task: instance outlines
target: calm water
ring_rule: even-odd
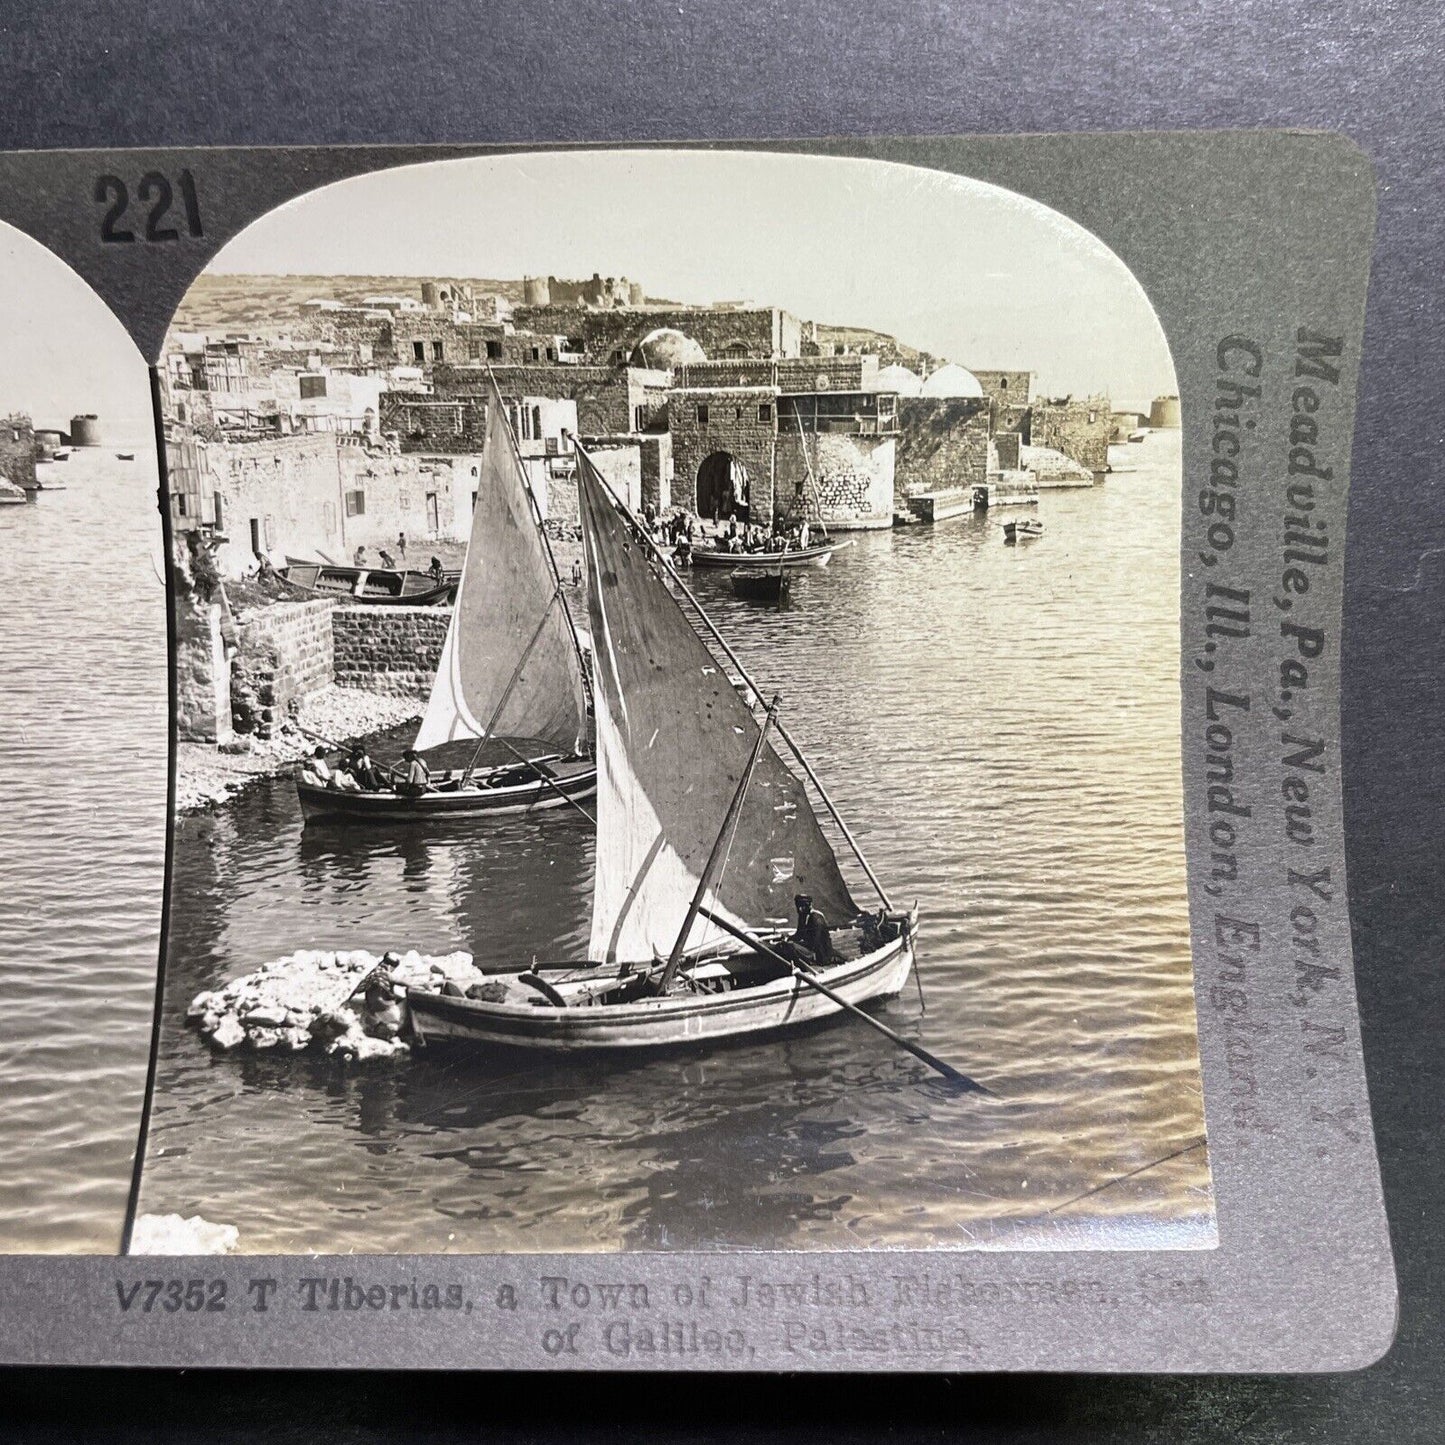
[[[1195,1047],[1180,821],[1177,653],[1179,434],[1121,450],[1118,460],[1139,468],[1090,491],[1045,493],[1042,539],[1006,548],[995,516],[860,538],[826,570],[807,573],[788,612],[756,611],[732,600],[725,574],[694,579],[761,685],[784,692],[787,715],[897,899],[921,902],[925,1017],[911,983],[886,1018],[988,1085],[996,1097],[952,1096],[915,1061],[857,1023],[833,1022],[796,1037],[663,1057],[496,1065],[453,1052],[351,1071],[312,1059],[214,1056],[181,1019],[191,996],[298,947],[465,949],[497,962],[582,955],[587,933],[593,841],[577,816],[382,834],[302,826],[291,785],[267,784],[219,813],[181,821],[161,1074],[141,1207],[237,1225],[247,1251],[470,1251],[632,1248],[1209,1244],[1212,1233]]]
[[[165,592],[154,568],[161,549],[154,456],[144,449],[128,464],[107,450],[73,452],[69,461],[41,469],[68,489],[44,493],[33,506],[0,508],[0,793],[4,808],[0,848],[0,1096],[0,1251],[113,1251],[118,1248],[144,1089],[159,934],[165,834],[167,706]]]

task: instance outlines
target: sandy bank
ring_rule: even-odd
[[[210,744],[183,742],[179,745],[176,778],[176,810],[182,814],[202,811],[225,801],[257,779],[282,773],[317,746],[317,735],[340,743],[366,737],[419,717],[424,707],[420,700],[330,686],[304,699],[296,718],[283,724],[277,735],[268,740],[238,738],[234,751],[224,751]]]

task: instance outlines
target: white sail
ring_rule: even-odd
[[[758,724],[655,572],[650,553],[615,507],[584,455],[579,454],[579,492],[588,564],[598,767],[596,871],[589,957],[598,962],[644,963],[670,954],[758,739]],[[703,906],[731,922],[752,929],[791,919],[794,894],[805,893],[835,923],[852,919],[858,912],[801,785],[767,743],[722,849],[721,865]],[[716,939],[728,949],[740,946],[699,917],[690,929],[689,944]]]
[[[576,646],[522,470],[509,435],[501,401],[494,387],[488,401],[487,428],[469,545],[450,626],[415,746],[422,751],[456,739],[482,739],[500,703],[506,702],[493,727],[496,734],[539,740],[560,751],[580,751],[585,733],[585,700]]]

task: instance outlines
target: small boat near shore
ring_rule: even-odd
[[[566,807],[591,797],[596,791],[596,766],[589,758],[565,757],[559,754],[483,769],[454,769],[433,773],[429,790],[423,794],[392,790],[354,792],[297,779],[298,796],[305,821],[340,818],[376,822],[442,821],[484,814],[512,814]]]
[[[1020,540],[1041,536],[1043,529],[1043,523],[1035,518],[1016,522],[1012,521],[1003,523],[1003,539],[1006,544],[1014,544]]]
[[[720,567],[735,568],[742,564],[751,568],[772,569],[811,566],[826,567],[836,552],[852,543],[849,539],[778,552],[740,553],[695,546],[691,552],[691,564],[696,567]]]
[[[436,605],[444,602],[455,585],[444,578],[440,583],[431,573],[418,570],[349,567],[302,561],[288,557],[281,574],[288,582],[318,596],[345,597],[354,602],[369,605]]]
[[[25,505],[35,499],[27,490],[12,483],[7,479],[0,477],[0,505]]]
[[[741,599],[783,606],[790,598],[793,579],[786,569],[767,570],[762,568],[744,567],[735,570],[729,575],[734,594]]]
[[[359,788],[299,773],[296,786],[305,821],[336,818],[367,824],[405,823],[573,808],[591,819],[581,802],[597,792],[597,765],[587,751],[588,717],[582,646],[563,597],[563,588],[501,399],[493,385],[467,556],[456,583],[415,572],[434,585],[433,593],[380,600],[419,603],[456,589],[456,599],[426,709],[410,752],[418,756],[459,740],[477,743],[467,767],[435,772],[422,766],[415,784],[399,769],[392,769],[393,786]],[[481,765],[482,750],[491,743],[511,756],[500,763]],[[510,740],[523,740],[530,753]]]

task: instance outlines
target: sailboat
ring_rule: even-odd
[[[598,767],[596,870],[587,960],[497,973],[462,997],[412,989],[407,999],[410,1034],[419,1043],[448,1040],[556,1051],[664,1046],[789,1028],[899,993],[913,968],[916,910],[895,911],[815,774],[777,717],[778,699],[759,718],[758,693],[745,671],[643,527],[625,511],[579,445],[578,486],[587,567]],[[879,893],[882,908],[865,914],[854,901],[802,780],[782,760],[773,738],[787,744]],[[667,580],[679,589],[746,686],[740,690],[694,627]],[[804,906],[832,926],[823,941],[800,951]]]
[[[477,740],[469,765],[433,773],[426,791],[411,790],[400,778],[393,789],[351,791],[298,777],[297,786],[304,817],[336,816],[378,822],[457,818],[486,813],[516,813],[577,806],[597,790],[597,767],[587,752],[587,710],[581,642],[564,601],[561,580],[498,392],[493,382],[472,528],[455,604],[428,704],[413,746],[417,754],[459,740]],[[478,766],[486,743],[493,742],[511,756],[500,764]],[[511,740],[526,740],[527,752]]]

